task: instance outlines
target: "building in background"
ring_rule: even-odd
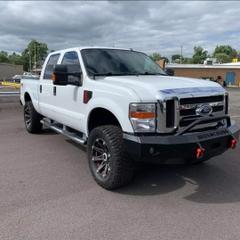
[[[240,62],[234,62],[236,63],[218,64],[214,64],[210,65],[206,64],[168,64],[166,67],[174,70],[174,74],[175,76],[179,76],[195,78],[209,79],[214,81],[218,79],[221,79],[221,83],[222,85],[224,80],[227,86],[233,86],[240,87]]]
[[[12,78],[15,75],[22,75],[23,73],[23,66],[21,65],[17,65],[5,63],[0,63],[0,81],[4,80],[8,80]]]

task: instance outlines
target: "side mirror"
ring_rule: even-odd
[[[62,86],[66,85],[70,85],[81,86],[82,84],[82,73],[80,72],[73,72],[72,70],[70,73],[67,65],[60,64],[56,64],[58,65],[55,65],[52,76],[52,78],[54,85],[62,85]],[[71,65],[68,66],[71,68]]]
[[[166,68],[165,70],[166,74],[170,76],[174,76],[174,70],[170,68]]]
[[[58,64],[59,65],[55,65],[52,76],[52,78],[54,85],[67,85],[68,83],[68,70],[66,65]]]

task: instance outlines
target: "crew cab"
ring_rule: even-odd
[[[39,133],[45,128],[50,128],[87,147],[88,160],[91,173],[98,184],[107,189],[113,189],[123,186],[130,182],[134,175],[134,162],[139,161],[162,163],[169,163],[178,161],[182,163],[197,163],[205,161],[224,152],[230,148],[235,148],[239,137],[239,129],[231,119],[228,113],[228,92],[218,84],[210,81],[171,76],[167,75],[163,70],[144,53],[128,49],[93,47],[81,47],[62,50],[50,53],[46,59],[39,80],[22,80],[20,98],[24,111],[24,120],[26,128],[29,133]]]

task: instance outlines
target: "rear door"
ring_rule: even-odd
[[[83,87],[81,86],[68,85],[64,86],[57,85],[56,87],[54,98],[54,103],[56,107],[57,113],[57,121],[58,121],[68,126],[81,131],[83,130],[82,126],[83,116]],[[67,65],[69,73],[74,72],[78,72],[82,73],[79,58],[79,52],[75,51],[70,51],[64,53],[62,60],[59,62],[62,64]],[[69,76],[69,81],[80,81],[79,77]]]
[[[39,104],[40,110],[43,115],[52,119],[55,120],[56,114],[57,113],[55,105],[55,99],[53,98],[54,92],[54,87],[53,82],[51,78],[53,71],[54,67],[58,62],[60,59],[60,53],[56,53],[58,54],[54,54],[50,55],[45,66],[43,67],[44,71],[41,76],[40,81],[39,90]]]

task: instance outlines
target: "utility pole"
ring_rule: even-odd
[[[182,64],[183,57],[182,53],[183,47],[182,45],[180,46],[181,50],[180,59],[180,63]]]
[[[36,44],[37,44],[35,41],[34,48],[35,55],[34,53],[35,57],[35,63],[34,66],[35,64],[34,68],[36,69],[37,63],[37,48]]]
[[[29,72],[31,72],[31,53],[29,49]]]

